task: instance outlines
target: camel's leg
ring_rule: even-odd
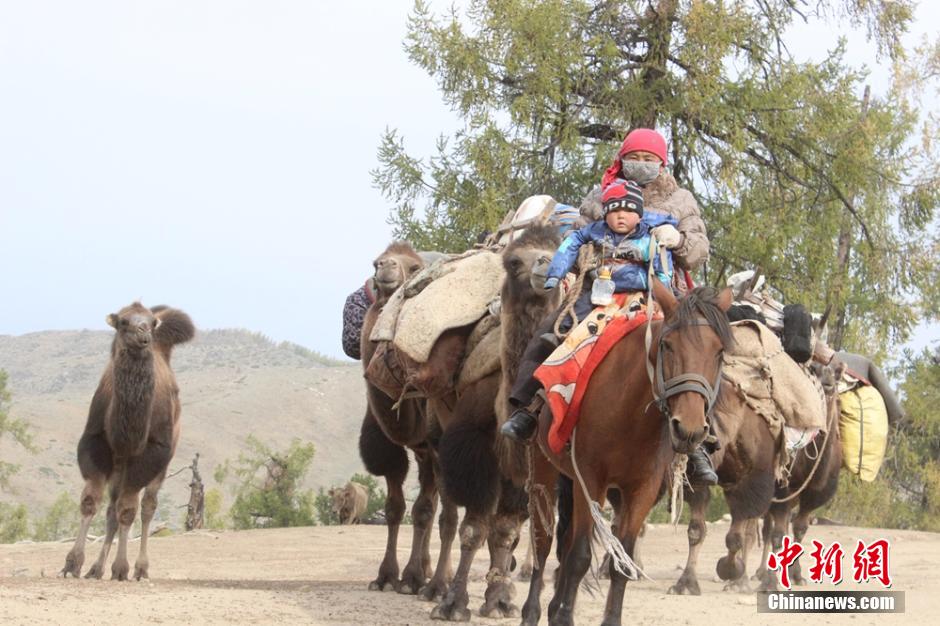
[[[442,488],[440,492],[441,506],[441,513],[439,519],[439,530],[441,541],[441,546],[437,566],[429,582],[420,591],[421,598],[428,601],[434,601],[443,597],[453,577],[453,572],[451,562],[451,549],[458,525],[458,512],[456,504],[452,502]],[[440,468],[435,459],[434,469],[436,476],[440,477]],[[426,535],[430,537],[430,530]]]
[[[165,472],[146,487],[141,502],[141,536],[139,554],[135,564],[134,579],[139,581],[143,578],[149,578],[149,561],[147,549],[150,530],[150,524],[157,508],[157,494],[164,480]]]
[[[650,481],[632,491],[632,496],[628,499],[624,498],[621,508],[620,524],[617,529],[618,535],[627,554],[633,559],[639,536],[644,528],[646,518],[657,499],[659,494],[659,481]],[[621,573],[611,564],[610,569],[610,577],[611,581],[602,626],[620,626],[624,593],[627,577]]]
[[[527,598],[522,610],[522,626],[537,626],[541,616],[540,596],[544,585],[544,575],[546,562],[551,550],[554,531],[555,513],[555,485],[558,479],[558,472],[550,462],[538,451],[533,451],[533,474],[531,482],[530,505],[531,544],[535,560],[535,565],[531,579]]]
[[[487,576],[487,588],[485,592],[485,601],[480,610],[481,617],[514,617],[519,615],[519,609],[512,601],[515,592],[511,577],[512,553],[519,540],[520,530],[527,514],[527,498],[524,489],[514,486],[509,480],[503,480],[500,498],[488,540],[491,554],[491,568]]]
[[[386,476],[387,497],[385,507],[385,513],[387,525],[387,542],[385,555],[379,569],[377,578],[370,583],[369,589],[373,591],[384,591],[387,585],[397,590],[399,583],[399,567],[397,557],[397,543],[400,525],[404,516],[405,508],[405,500],[403,490],[403,480],[399,480],[397,476]]]
[[[590,545],[593,522],[587,500],[580,487],[576,485],[574,489],[571,525],[567,532],[568,539],[555,594],[549,605],[549,623],[554,626],[572,626],[578,588],[582,579],[589,569],[592,557]],[[598,497],[595,491],[589,491],[590,497]],[[592,490],[589,483],[587,489]]]
[[[127,555],[129,533],[137,513],[138,499],[139,492],[135,490],[127,490],[122,487],[119,491],[116,510],[116,515],[119,527],[118,534],[118,551],[112,566],[112,580],[127,581],[129,572],[129,565]]]
[[[761,538],[762,548],[761,555],[756,572],[751,578],[755,581],[763,581],[767,572],[767,561],[770,553],[773,522],[772,511],[768,511],[764,516],[762,520],[761,531]]]
[[[705,515],[710,496],[710,490],[706,487],[700,487],[693,491],[687,491],[685,496],[690,508],[690,522],[687,530],[689,547],[687,562],[685,568],[678,581],[668,590],[668,594],[689,595],[702,595],[697,578],[696,568],[699,553],[707,532],[705,521]]]
[[[452,621],[469,621],[471,613],[467,607],[469,600],[467,586],[470,568],[477,552],[486,540],[489,532],[487,521],[490,516],[489,512],[480,513],[468,510],[460,527],[461,555],[455,575],[447,592],[439,604],[432,610],[430,615],[432,619]]]
[[[811,510],[807,508],[804,513],[804,507],[801,505],[796,516],[793,517],[791,522],[794,541],[801,544],[805,536],[808,529]],[[803,576],[799,557],[789,567],[789,577],[792,585],[800,586],[804,586],[806,582]]]
[[[82,517],[75,544],[67,555],[65,565],[60,574],[65,578],[70,574],[74,577],[79,577],[84,560],[84,550],[87,534],[102,498],[106,480],[105,475],[96,475],[87,479],[81,495],[80,506]]]
[[[774,503],[766,516],[770,521],[765,520],[764,538],[765,544],[765,551],[769,554],[770,549],[776,552],[782,549],[783,537],[789,525],[791,507],[790,503]],[[770,570],[766,567],[767,561],[766,556],[763,562],[764,573],[757,591],[778,591],[777,579],[778,573],[774,570]]]
[[[110,502],[107,510],[106,529],[106,534],[98,559],[86,573],[85,578],[101,579],[103,575],[106,562],[115,535],[118,527],[116,515],[116,503],[117,495],[115,490],[111,488],[110,495]]]
[[[437,490],[430,451],[414,451],[418,463],[420,491],[412,509],[412,516],[414,528],[411,555],[403,571],[398,592],[406,594],[417,594],[429,579],[430,559],[428,551],[428,543],[437,503]]]

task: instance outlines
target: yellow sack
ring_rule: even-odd
[[[885,457],[888,431],[887,411],[882,396],[873,386],[860,385],[855,388],[840,394],[840,404],[841,412],[839,425],[843,452],[843,464],[845,468],[865,482],[873,482]]]

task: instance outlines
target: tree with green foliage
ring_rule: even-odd
[[[542,192],[576,205],[610,163],[629,128],[658,127],[669,137],[672,173],[700,202],[713,247],[704,280],[717,285],[736,270],[758,267],[786,301],[802,302],[815,310],[832,309],[832,343],[875,356],[888,344],[906,339],[937,285],[938,237],[931,225],[940,196],[935,117],[921,117],[916,96],[938,74],[915,71],[919,63],[939,67],[933,47],[909,55],[900,42],[913,16],[912,0],[822,0],[812,6],[790,0],[703,0],[689,3],[676,0],[471,0],[465,15],[436,16],[419,0],[410,18],[404,47],[412,61],[436,79],[444,99],[464,121],[459,133],[439,139],[436,155],[425,161],[409,154],[398,131],[388,130],[380,143],[374,183],[395,206],[390,217],[396,234],[423,249],[462,250],[527,196]],[[788,47],[784,32],[811,19],[864,26],[882,62],[896,64],[898,78],[888,93],[875,96],[867,87],[867,70],[854,66],[842,39],[821,60],[798,60]]]
[[[80,527],[79,506],[70,493],[63,491],[47,510],[45,515],[34,523],[33,537],[34,541],[54,541],[75,536]]]
[[[23,420],[10,417],[9,412],[9,404],[12,396],[7,388],[8,375],[4,370],[0,370],[0,442],[6,436],[10,437],[12,441],[31,452],[35,451],[28,423]],[[0,460],[0,490],[9,488],[9,478],[19,470],[19,466]]]
[[[316,518],[320,525],[340,525],[339,515],[333,509],[333,503],[332,498],[324,488],[320,487],[315,498],[314,504],[314,508],[316,512]]]
[[[0,543],[13,543],[27,538],[29,534],[28,529],[28,513],[24,504],[16,505],[0,502]]]
[[[301,490],[300,485],[314,457],[314,447],[312,443],[303,443],[298,439],[294,439],[286,451],[274,451],[251,434],[246,439],[246,449],[230,467],[228,460],[216,470],[215,477],[222,483],[230,468],[236,481],[233,489],[235,499],[230,511],[234,529],[267,528],[314,525],[313,512],[314,498],[312,490]]]
[[[219,489],[215,488],[211,488],[205,492],[205,506],[204,510],[205,518],[205,527],[211,530],[223,530],[226,525],[226,518],[222,511],[223,495]]]

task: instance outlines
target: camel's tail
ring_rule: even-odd
[[[168,360],[174,346],[191,340],[195,335],[195,327],[190,317],[183,311],[163,305],[159,305],[150,309],[161,322],[154,331],[154,341],[156,345]]]

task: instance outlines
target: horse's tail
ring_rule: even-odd
[[[168,362],[174,346],[192,340],[195,335],[195,327],[190,317],[183,311],[162,305],[150,308],[160,323],[154,331],[154,343]]]

